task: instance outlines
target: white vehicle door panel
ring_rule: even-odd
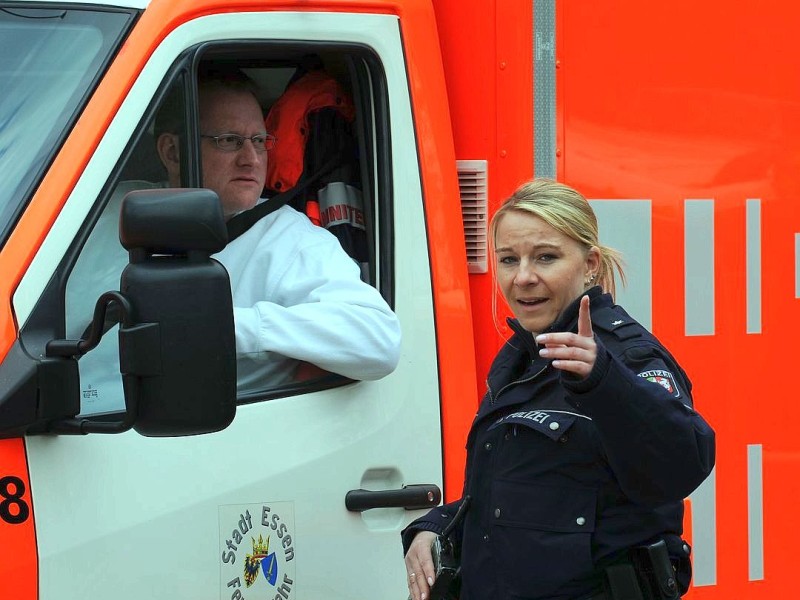
[[[419,512],[383,508],[357,513],[345,510],[345,494],[354,488],[391,489],[414,483],[442,483],[437,369],[426,237],[408,91],[397,19],[388,16],[293,13],[253,13],[203,17],[179,27],[156,51],[106,134],[14,297],[14,309],[24,322],[91,206],[169,66],[183,49],[201,41],[220,39],[284,39],[357,41],[371,46],[383,61],[391,99],[393,179],[400,183],[395,191],[395,307],[404,332],[401,359],[397,371],[380,381],[356,383],[315,393],[240,406],[233,424],[220,433],[183,438],[146,438],[132,431],[120,435],[30,436],[27,443],[40,563],[40,599],[49,600],[108,598],[122,599],[233,598],[363,599],[401,597],[407,593],[398,531]],[[260,538],[268,538],[279,577],[271,584],[265,567],[248,588],[244,579],[246,554],[253,556]]]

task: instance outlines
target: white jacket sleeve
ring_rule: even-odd
[[[360,280],[359,268],[330,233],[305,221],[300,227],[291,227],[291,235],[284,229],[278,239],[270,236],[269,260],[260,256],[258,250],[251,255],[246,274],[250,282],[231,282],[234,289],[234,311],[237,353],[251,356],[263,353],[277,353],[287,357],[309,362],[329,371],[354,379],[378,379],[392,372],[399,361],[401,334],[398,320],[377,290]],[[251,296],[253,290],[263,289],[262,298],[250,303],[237,301],[237,289],[247,288]],[[259,274],[270,271],[260,288]],[[276,244],[283,246],[276,256]],[[263,272],[259,267],[259,260],[263,260]]]

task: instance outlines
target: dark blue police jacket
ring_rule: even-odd
[[[468,436],[464,494],[473,499],[461,524],[454,533],[462,557],[462,600],[544,599],[577,600],[603,590],[604,567],[627,559],[631,547],[664,538],[679,569],[679,582],[685,587],[691,574],[687,547],[681,540],[684,500],[709,474],[716,460],[714,431],[692,407],[691,384],[680,366],[658,340],[597,287],[590,289],[591,317],[598,351],[595,365],[588,377],[582,380],[554,368],[539,354],[533,336],[510,319],[515,334],[498,353],[489,373],[488,388]],[[460,500],[432,510],[403,530],[404,553],[418,530],[441,532],[454,515]],[[578,300],[574,301],[550,330],[577,332]]]

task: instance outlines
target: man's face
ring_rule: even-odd
[[[216,192],[220,199],[226,219],[242,211],[252,208],[260,197],[265,184],[267,168],[267,151],[256,151],[250,139],[245,140],[242,148],[236,151],[224,151],[217,147],[214,140],[203,136],[201,143],[203,186]],[[202,90],[200,100],[200,133],[204,136],[217,136],[221,134],[236,134],[247,138],[265,134],[264,120],[260,106],[254,96],[246,91],[226,89]]]

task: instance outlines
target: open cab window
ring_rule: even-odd
[[[202,188],[210,168],[202,159],[203,144],[261,144],[269,167],[261,198],[279,198],[319,227],[328,229],[359,269],[362,280],[377,288],[392,307],[392,249],[388,119],[388,105],[384,75],[378,58],[362,46],[298,43],[214,43],[189,48],[173,65],[113,171],[59,271],[69,275],[47,292],[53,306],[65,303],[65,332],[55,333],[73,340],[86,335],[95,302],[103,292],[119,289],[120,275],[129,258],[119,241],[118,225],[121,201],[129,191],[175,187]],[[265,119],[266,141],[257,136],[250,140],[217,136],[238,132],[202,131],[198,108],[198,73],[233,70],[243,72],[252,83]],[[244,403],[292,395],[351,383],[349,379],[329,372],[309,362],[275,352],[238,357],[238,401]],[[107,415],[125,409],[120,375],[117,324],[111,321],[99,345],[79,359],[81,412],[85,416]],[[165,164],[164,150],[158,146],[165,133],[174,135],[177,170]],[[205,315],[187,315],[187,326]],[[299,108],[296,97],[306,98],[305,108]],[[236,273],[232,273],[232,287],[237,286]],[[287,240],[275,239],[271,243],[280,244]]]

